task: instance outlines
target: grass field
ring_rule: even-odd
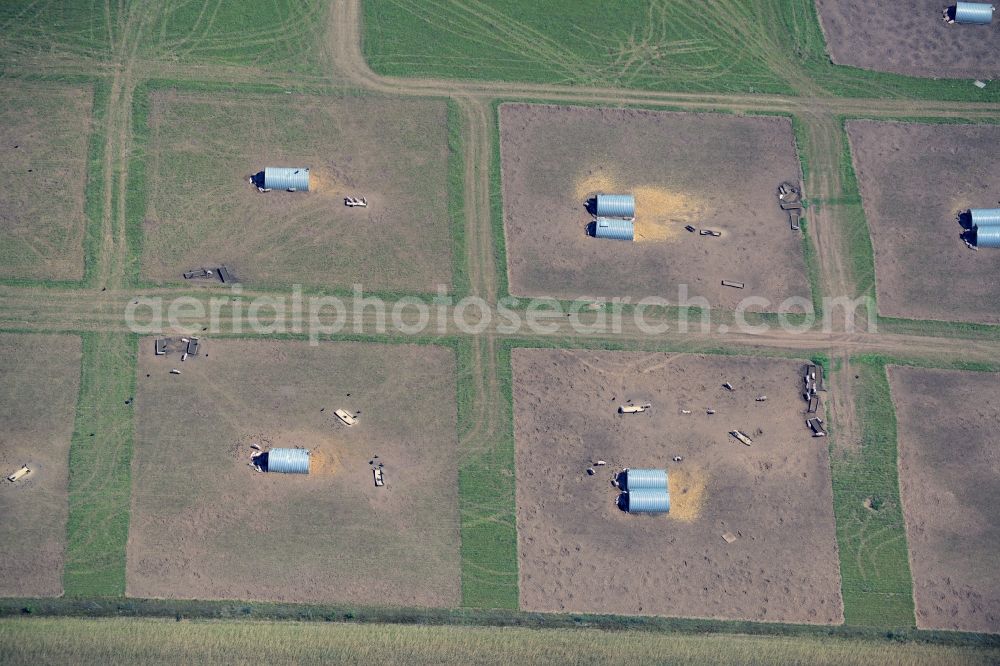
[[[700,3],[696,12],[682,3],[660,0],[616,6],[594,0],[556,2],[451,0],[423,4],[413,0],[364,0],[365,31],[364,52],[372,69],[383,75],[420,76],[612,86],[686,91],[790,93],[817,89],[848,96],[897,96],[984,100],[997,100],[997,91],[977,91],[966,82],[912,78],[831,65],[812,0],[753,0],[747,3],[722,0]]]
[[[215,62],[252,67],[258,69],[319,74],[328,62],[321,41],[325,33],[328,4],[317,0],[266,0],[254,3],[252,11],[242,4],[209,0],[168,0],[150,6],[148,22],[143,25],[142,49],[147,57],[165,61],[202,65]]]
[[[457,347],[459,361],[458,392],[460,440],[474,442],[472,447],[463,447],[459,475],[459,496],[462,524],[462,606],[518,609],[518,565],[515,508],[514,449],[513,437],[510,350],[505,346],[499,351],[498,368],[502,401],[491,407],[498,411],[501,419],[499,436],[485,445],[476,445],[482,440],[481,425],[476,422],[475,383],[481,379],[475,376],[471,358],[476,352],[468,341],[461,341]]]
[[[119,596],[125,593],[125,550],[128,534],[133,436],[132,403],[135,387],[136,339],[133,335],[106,333],[85,333],[83,337],[83,355],[80,390],[76,408],[76,417],[70,453],[68,541],[64,577],[65,594],[69,596]]]
[[[861,423],[863,437],[859,450],[838,439],[834,424],[831,463],[841,571],[845,623],[852,625],[907,627],[915,625],[914,608],[905,529],[899,493],[897,462],[896,420],[884,364],[880,358],[862,358],[853,367],[859,378],[853,381],[857,396],[857,419]]]
[[[183,282],[181,272],[202,265],[227,263],[244,282],[283,287],[294,283],[346,289],[358,283],[367,291],[434,292],[439,284],[450,286],[452,278],[452,249],[449,195],[449,162],[448,105],[441,100],[414,100],[368,96],[307,97],[279,95],[205,95],[168,90],[154,93],[149,116],[151,131],[144,177],[147,193],[142,229],[142,277],[154,282]],[[258,192],[246,180],[266,166],[310,166],[310,193]],[[349,209],[342,202],[346,195],[367,196],[368,209]]]
[[[658,634],[646,632],[547,629],[431,627],[396,625],[370,625],[252,622],[141,620],[25,619],[0,619],[0,641],[5,647],[6,664],[66,663],[84,664],[167,663],[430,664],[604,664],[609,663],[690,665],[728,663],[747,665],[796,663],[845,665],[938,666],[991,664],[1000,658],[1000,649],[822,638]]]
[[[36,55],[40,50],[44,50],[47,57],[57,57],[61,59],[78,59],[101,60],[111,55],[111,40],[118,28],[118,20],[125,14],[121,1],[99,3],[95,0],[75,2],[64,2],[60,0],[4,0],[4,16],[0,21],[0,62],[15,63],[20,59]]]
[[[55,596],[61,594],[64,553],[66,543],[68,455],[73,425],[73,413],[80,375],[81,343],[77,336],[13,335],[0,335],[0,454],[0,477],[6,477],[25,464],[33,471],[14,484],[0,478],[0,507],[4,516],[0,523],[0,596]]]
[[[88,182],[88,141],[92,128],[93,87],[2,79],[0,83],[0,153],[0,176],[6,184],[0,191],[0,279],[79,280],[84,274],[85,193]]]

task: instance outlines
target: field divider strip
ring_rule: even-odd
[[[125,594],[126,543],[128,536],[131,497],[131,465],[134,429],[133,417],[136,371],[137,337],[130,334],[84,333],[80,390],[69,457],[69,512],[64,587],[66,597],[119,597]]]

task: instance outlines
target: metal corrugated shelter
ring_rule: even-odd
[[[268,189],[279,190],[308,191],[310,176],[308,167],[265,167],[264,172],[264,188]]]
[[[630,491],[634,490],[651,489],[657,489],[666,490],[668,486],[667,472],[663,469],[629,469],[625,471],[626,479],[626,489]]]
[[[669,493],[663,489],[644,489],[642,490],[629,491],[626,495],[628,508],[628,513],[668,513],[670,509]]]
[[[267,471],[272,472],[305,474],[309,474],[309,451],[302,449],[274,448],[267,451]]]
[[[1000,208],[992,209],[970,209],[971,224],[976,227],[983,226],[993,226],[1000,225]]]
[[[628,220],[597,218],[594,223],[594,236],[598,238],[630,241],[634,241],[634,221]]]
[[[991,23],[994,11],[994,7],[988,3],[957,2],[955,12],[955,22],[966,24],[978,24],[987,25]]]
[[[988,226],[977,228],[977,232],[976,243],[977,247],[992,248],[1000,248],[1000,226]]]
[[[635,218],[635,200],[633,195],[607,194],[598,194],[596,197],[596,204],[595,213],[597,217]]]

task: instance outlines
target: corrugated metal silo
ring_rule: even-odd
[[[634,224],[632,220],[627,220],[596,218],[594,225],[594,234],[596,238],[630,241],[634,240]]]
[[[666,490],[668,486],[667,471],[662,469],[628,469],[626,472],[626,490],[659,489]]]
[[[302,449],[274,448],[267,451],[267,471],[272,472],[305,474],[309,474],[309,451]]]
[[[264,188],[268,189],[279,190],[308,191],[310,175],[308,167],[265,167],[264,172]]]
[[[970,214],[972,225],[977,227],[982,226],[993,226],[1000,225],[1000,208],[992,209],[970,209]]]
[[[596,197],[596,207],[595,212],[596,216],[600,217],[635,218],[635,200],[633,195],[605,194],[598,194]]]
[[[660,489],[645,489],[641,490],[629,491],[627,495],[628,513],[668,513],[670,508],[669,494],[666,490]]]
[[[1000,248],[1000,225],[996,226],[988,226],[977,228],[976,235],[976,243],[977,247],[990,248]]]
[[[956,23],[975,24],[982,24],[986,25],[991,23],[993,17],[994,9],[992,5],[988,3],[956,2],[955,19]]]

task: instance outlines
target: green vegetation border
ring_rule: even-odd
[[[286,603],[196,600],[71,598],[0,598],[0,618],[13,616],[115,618],[140,617],[183,619],[240,619],[333,622],[413,624],[430,625],[549,628],[587,628],[611,631],[627,630],[684,634],[738,634],[769,636],[823,636],[846,639],[970,646],[988,648],[1000,647],[1000,635],[943,631],[920,630],[909,627],[888,630],[856,626],[830,626],[637,616],[537,613],[498,609],[449,609],[292,604]]]
[[[834,499],[845,624],[879,627],[894,626],[911,626],[915,624],[914,605],[906,535],[899,492],[897,457],[897,424],[884,363],[878,357],[857,357],[854,367],[861,381],[857,397],[857,418],[862,428],[862,441],[858,450],[852,450],[848,444],[830,447]],[[870,501],[874,508],[865,507],[865,501]]]

